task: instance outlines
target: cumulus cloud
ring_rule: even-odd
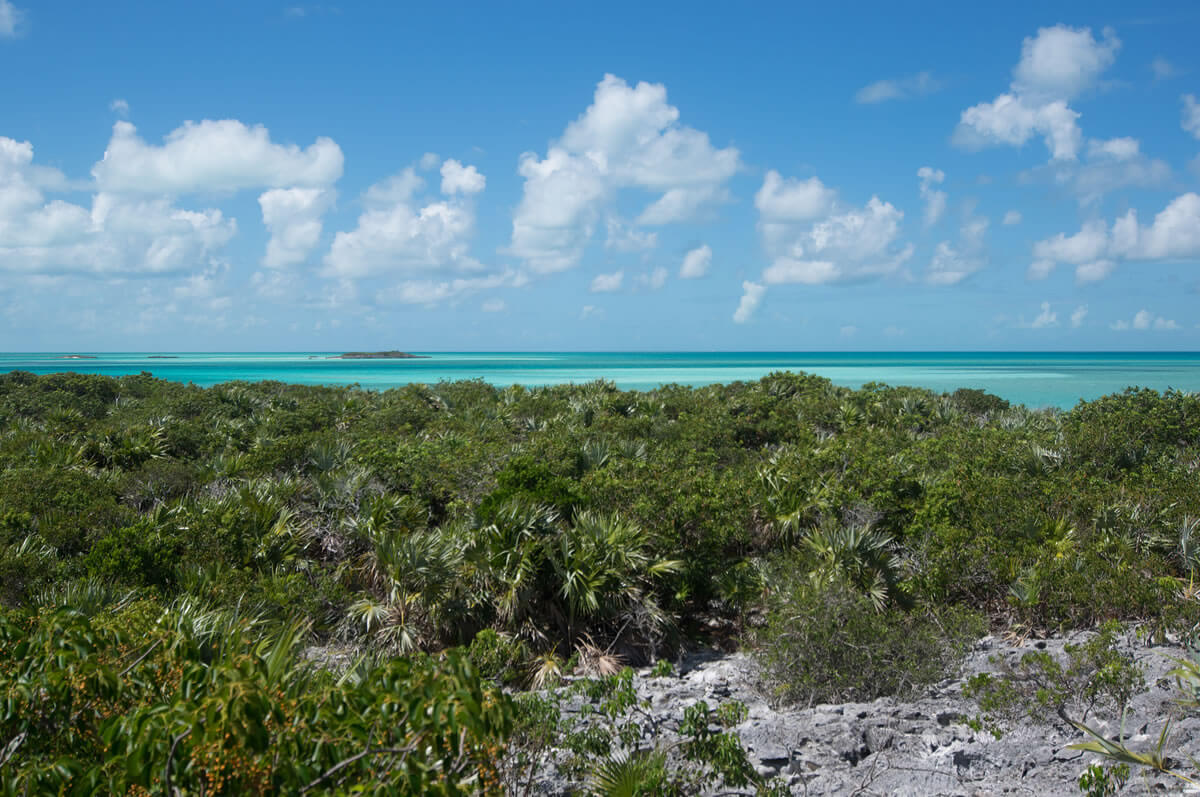
[[[0,0],[0,38],[12,38],[18,35],[19,31],[19,27],[23,20],[23,12],[17,8],[8,0]]]
[[[409,276],[422,272],[457,271],[461,272],[480,271],[483,266],[468,254],[469,244],[474,232],[475,216],[473,207],[460,189],[440,200],[418,200],[417,195],[424,182],[409,168],[369,188],[362,198],[366,207],[353,230],[338,232],[324,261],[327,276],[351,279],[380,276]]]
[[[1098,42],[1089,28],[1076,29],[1061,24],[1053,27],[1039,29],[1037,36],[1024,38],[1021,58],[1014,70],[1013,90],[1036,99],[1047,98],[1071,99],[1092,87],[1103,72],[1114,63],[1121,42],[1111,28],[1105,28]]]
[[[658,267],[649,272],[637,275],[636,280],[637,286],[642,289],[653,291],[659,290],[666,285],[669,274],[666,268]]]
[[[766,291],[766,286],[749,281],[742,281],[743,294],[733,315],[733,321],[740,324],[745,323],[752,318],[761,303]]]
[[[1179,74],[1177,68],[1166,59],[1160,56],[1153,59],[1150,66],[1152,72],[1155,80],[1163,80],[1171,78]]]
[[[819,178],[813,177],[806,180],[792,178],[784,179],[775,169],[766,173],[763,184],[755,196],[755,205],[764,223],[810,221],[828,214],[836,198],[836,192],[826,187]]]
[[[109,106],[110,110],[122,116],[127,116],[130,111],[130,104],[124,99],[118,98],[111,101]]]
[[[690,250],[685,255],[679,273],[681,279],[695,279],[703,277],[708,273],[712,259],[712,249],[706,244]]]
[[[544,158],[527,152],[519,160],[519,173],[524,179],[524,194],[514,214],[510,251],[535,271],[544,273],[564,270],[577,265],[606,206],[625,188],[659,195],[638,215],[637,224],[660,225],[691,219],[707,207],[728,197],[725,184],[740,168],[740,156],[735,148],[716,149],[705,133],[678,123],[679,111],[668,103],[665,85],[642,82],[633,87],[614,75],[606,75],[596,88],[591,106],[567,127],[562,137],[551,145]]]
[[[442,176],[441,189],[442,193],[451,196],[457,194],[472,195],[483,191],[486,185],[486,178],[478,172],[475,166],[463,166],[459,161],[451,159],[443,163],[440,170]]]
[[[1136,139],[1129,137],[1121,137],[1105,140],[1093,140],[1089,142],[1089,156],[1094,157],[1109,158],[1120,161],[1125,161],[1137,157],[1140,151],[1140,142]]]
[[[1164,186],[1170,182],[1172,174],[1169,165],[1162,160],[1149,158],[1140,151],[1140,142],[1135,138],[1123,137],[1104,140],[1090,140],[1087,145],[1085,161],[1055,162],[1022,174],[1022,179],[1033,180],[1045,178],[1069,190],[1085,205],[1098,202],[1106,195],[1120,188],[1133,187],[1150,188]]]
[[[990,222],[984,217],[969,215],[960,227],[958,246],[952,246],[949,241],[943,241],[938,244],[926,274],[926,281],[934,285],[955,285],[986,266],[986,261],[984,239]]]
[[[1020,147],[1036,134],[1042,136],[1053,160],[1071,160],[1076,158],[1083,137],[1076,123],[1080,115],[1069,108],[1063,100],[1032,107],[1025,99],[1011,94],[1002,94],[990,103],[982,103],[963,111],[954,139],[955,143],[967,149],[977,149],[988,145],[1003,144]]]
[[[602,293],[615,292],[621,289],[624,277],[623,269],[618,271],[607,274],[600,274],[593,278],[589,287],[589,291],[593,293]]]
[[[939,221],[946,208],[947,196],[945,192],[934,188],[933,186],[942,183],[945,178],[944,171],[926,166],[920,168],[917,173],[920,181],[919,190],[921,197],[925,203],[924,222],[926,227],[931,227]]]
[[[1075,235],[1068,236],[1062,233],[1034,244],[1033,251],[1034,261],[1029,270],[1029,278],[1036,279],[1047,277],[1060,262],[1076,265],[1076,279],[1081,282],[1092,282],[1107,277],[1120,261],[1157,261],[1200,257],[1200,195],[1189,192],[1177,197],[1158,213],[1150,225],[1139,224],[1136,210],[1131,209],[1110,225],[1102,220],[1087,221]]]
[[[769,171],[755,200],[760,214],[759,229],[770,263],[761,277],[766,284],[817,284],[868,279],[895,273],[912,254],[912,247],[897,244],[903,211],[873,196],[864,207],[846,207],[837,201],[836,193],[826,187],[815,177],[805,181],[785,180],[774,172]]]
[[[1005,213],[1001,223],[1005,226],[1013,226],[1021,223],[1023,217],[1020,211],[1014,210],[1010,210]]]
[[[1131,321],[1119,320],[1110,324],[1110,328],[1116,331],[1143,331],[1147,330],[1166,331],[1177,330],[1181,328],[1176,321],[1159,316],[1145,309],[1141,309],[1136,313]]]
[[[1087,305],[1080,305],[1072,313],[1070,317],[1070,321],[1072,328],[1077,328],[1081,327],[1088,313],[1088,309]]]
[[[1039,29],[1037,35],[1024,39],[1020,61],[1014,69],[1009,91],[998,96],[993,101],[978,104],[963,111],[954,139],[958,145],[970,149],[1001,144],[1020,147],[1036,135],[1042,137],[1053,161],[1068,161],[1076,159],[1082,143],[1082,135],[1077,124],[1079,114],[1068,106],[1069,101],[1094,86],[1102,73],[1114,62],[1120,43],[1111,29],[1105,29],[1100,40],[1096,39],[1089,28],[1076,29],[1063,25]]]
[[[521,275],[511,270],[477,277],[458,277],[451,279],[406,279],[380,289],[373,295],[379,304],[419,304],[432,306],[440,303],[457,299],[467,295],[502,287],[519,285],[522,281]]]
[[[861,88],[855,95],[856,102],[863,104],[874,104],[886,101],[909,99],[930,94],[939,90],[943,85],[930,72],[924,71],[914,75],[900,78],[879,80]]]
[[[1181,123],[1182,129],[1190,133],[1199,140],[1200,138],[1200,102],[1197,101],[1194,95],[1188,94],[1182,96],[1181,100],[1183,105],[1183,110]]]
[[[95,193],[89,207],[46,197],[44,189],[64,186],[66,181],[59,172],[34,165],[32,143],[0,137],[0,269],[30,274],[83,273],[111,275],[171,274],[206,265],[210,256],[222,248],[236,233],[236,223],[214,208],[196,211],[177,207],[167,198],[144,199],[103,192]]]
[[[1030,324],[1031,328],[1036,329],[1057,326],[1058,322],[1056,313],[1051,310],[1051,306],[1049,302],[1042,302],[1040,306],[1040,313]]]
[[[658,243],[657,233],[639,229],[628,225],[615,216],[610,216],[606,221],[607,236],[605,243],[606,248],[625,253],[647,251],[656,247]]]
[[[279,268],[303,262],[318,242],[322,231],[322,217],[332,204],[336,194],[332,189],[310,188],[291,188],[287,189],[272,189],[262,194],[259,198],[264,223],[271,235],[261,264],[268,268]]]
[[[328,187],[341,177],[343,170],[343,153],[333,140],[322,136],[307,148],[272,143],[268,130],[261,125],[249,127],[237,120],[187,122],[167,135],[162,146],[149,144],[138,135],[135,126],[125,121],[117,121],[103,159],[93,167],[92,173],[102,191],[150,194],[174,194],[227,192],[253,188]]]

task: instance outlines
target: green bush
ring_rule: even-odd
[[[909,696],[952,673],[970,644],[987,630],[979,614],[953,606],[907,611],[893,608],[878,612],[869,598],[843,583],[815,582],[802,575],[790,575],[779,569],[772,578],[765,625],[755,631],[756,654],[766,686],[777,700],[788,705],[871,700],[883,696]]]
[[[527,663],[530,656],[525,645],[518,639],[508,636],[504,636],[491,629],[485,629],[478,632],[466,650],[467,657],[482,677],[500,684],[509,685],[523,683],[527,678]]]

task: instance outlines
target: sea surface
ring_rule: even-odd
[[[70,352],[96,359],[72,359],[65,353],[0,353],[0,372],[20,370],[42,373],[70,371],[118,376],[145,371],[164,379],[207,386],[234,380],[276,380],[298,384],[357,385],[371,389],[386,389],[412,383],[434,383],[445,380],[481,379],[501,387],[516,383],[533,386],[609,379],[622,389],[648,389],[671,383],[693,386],[755,380],[775,370],[803,371],[826,377],[837,384],[856,388],[867,382],[920,386],[943,393],[962,387],[978,388],[1030,407],[1072,407],[1081,399],[1091,399],[1133,386],[1200,391],[1200,353],[715,353],[703,352],[681,353],[520,353],[428,353],[428,358],[393,360],[341,360],[329,352],[279,353],[125,353]]]

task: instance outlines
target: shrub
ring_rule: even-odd
[[[764,624],[755,634],[756,652],[765,684],[779,702],[794,704],[872,700],[887,695],[906,696],[941,679],[956,666],[970,644],[986,631],[981,616],[956,606],[907,611],[894,608],[878,611],[869,598],[841,582],[814,582],[801,575],[786,576],[777,570]]]
[[[506,685],[516,684],[524,680],[526,675],[525,666],[529,656],[525,645],[518,639],[502,635],[491,629],[485,629],[478,632],[466,650],[467,657],[482,677]]]

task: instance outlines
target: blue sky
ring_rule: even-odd
[[[1200,287],[1200,7],[1193,2],[1128,3],[888,4],[758,4],[742,8],[700,4],[478,4],[94,3],[0,0],[0,350],[643,350],[1198,349]]]

